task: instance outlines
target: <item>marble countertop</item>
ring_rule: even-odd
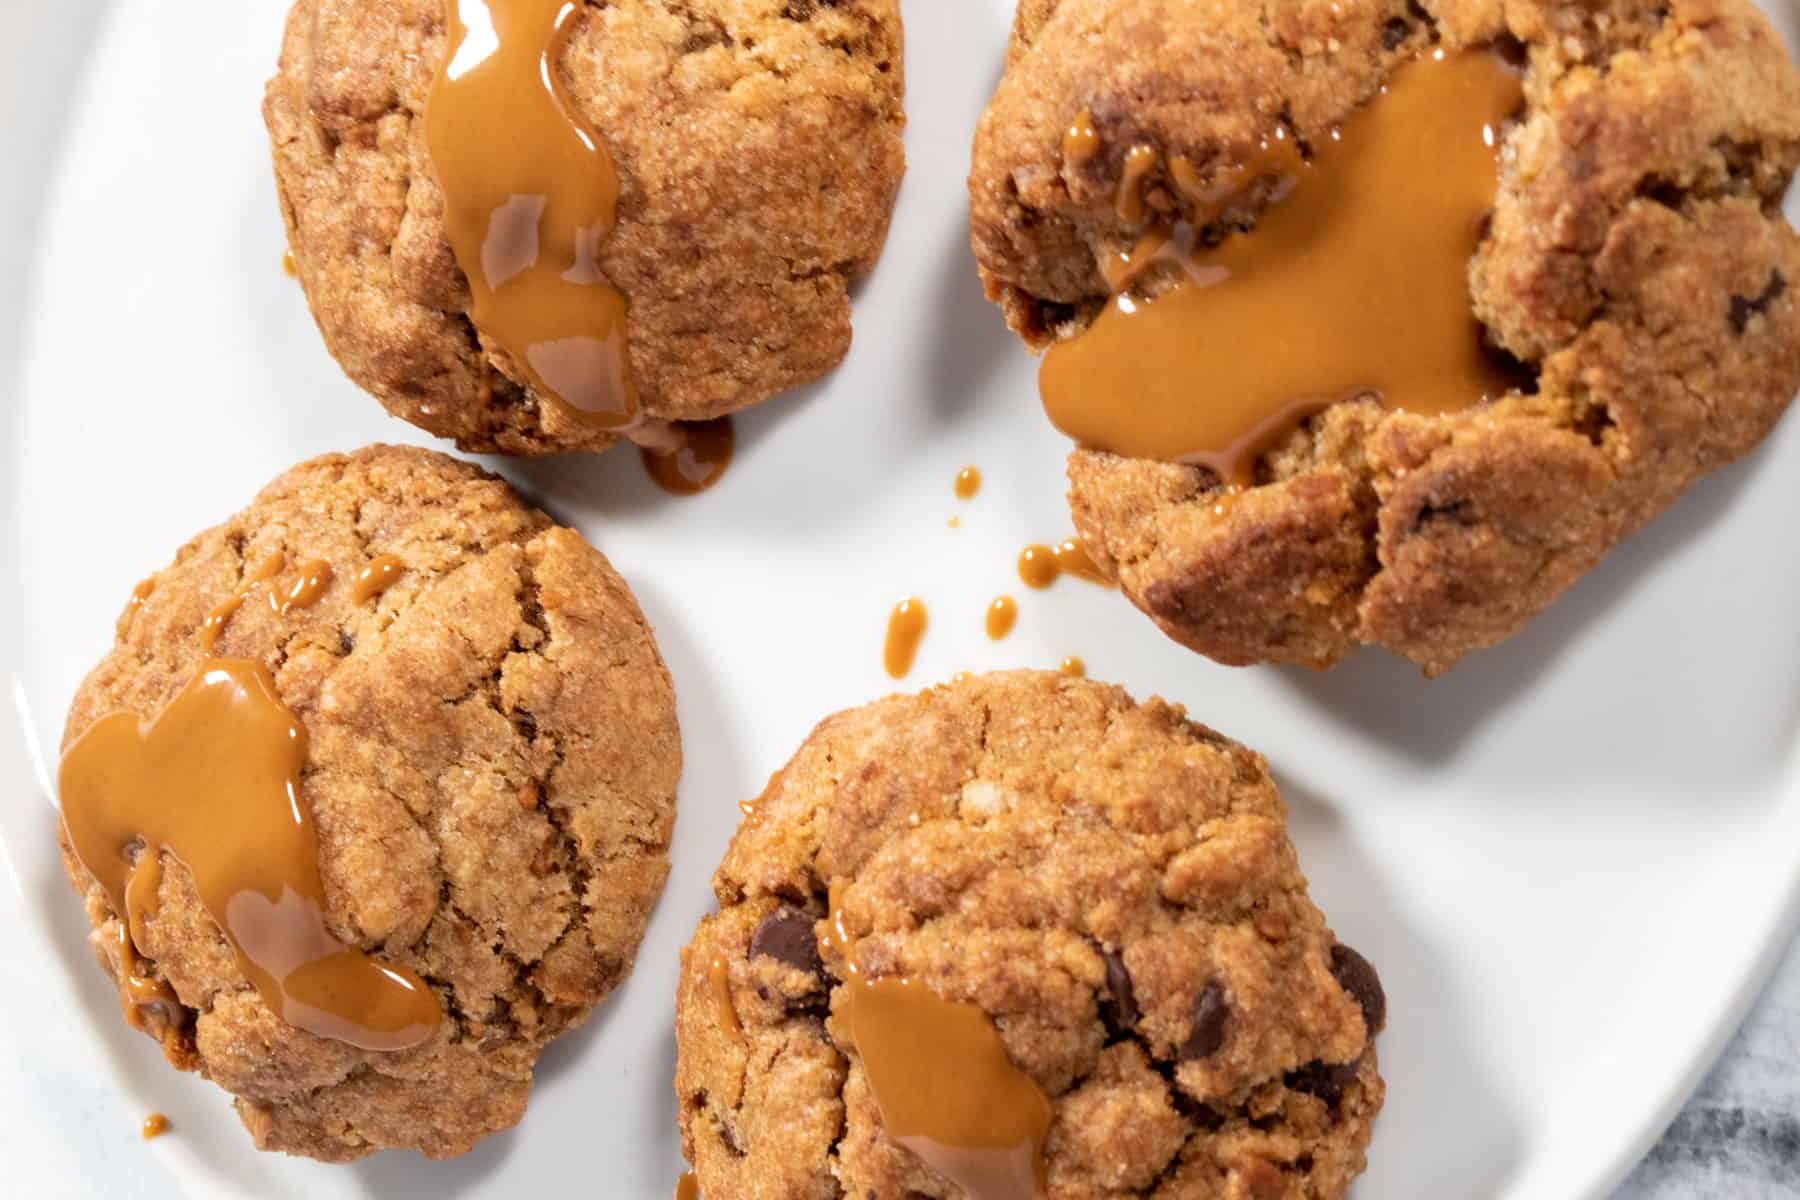
[[[1615,1194],[1615,1200],[1770,1200],[1800,1196],[1800,944],[1794,944],[1742,1029],[1656,1146]]]

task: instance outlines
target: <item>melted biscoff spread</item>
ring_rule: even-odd
[[[616,220],[620,179],[604,139],[586,123],[561,80],[555,60],[586,8],[563,0],[448,0],[451,51],[431,90],[425,122],[430,153],[444,195],[446,235],[471,288],[474,325],[508,352],[540,397],[565,406],[606,429],[632,425],[638,410],[626,355],[626,297],[602,275],[596,259]]]
[[[139,927],[156,890],[148,875],[165,850],[187,865],[205,907],[237,953],[241,966],[270,1008],[293,1026],[366,1049],[395,1051],[429,1039],[441,1018],[437,999],[417,975],[379,962],[340,941],[326,928],[316,832],[299,784],[309,745],[305,729],[280,700],[266,667],[249,659],[211,659],[153,721],[126,710],[101,719],[69,748],[59,769],[64,821],[74,852],[101,884],[129,930]]]
[[[1467,266],[1494,198],[1499,127],[1517,108],[1522,94],[1517,73],[1492,51],[1438,51],[1400,67],[1377,98],[1301,162],[1267,155],[1258,173],[1293,176],[1292,188],[1252,229],[1209,249],[1193,245],[1194,230],[1183,227],[1154,235],[1132,257],[1175,258],[1183,270],[1168,290],[1152,299],[1131,287],[1144,264],[1124,263],[1108,273],[1123,287],[1086,331],[1048,351],[1039,377],[1046,410],[1057,427],[1091,449],[1210,467],[1229,485],[1248,486],[1257,459],[1307,416],[1339,400],[1367,394],[1396,409],[1437,415],[1505,395],[1511,382],[1485,351],[1468,295]],[[1119,204],[1137,211],[1135,176],[1128,163]]]

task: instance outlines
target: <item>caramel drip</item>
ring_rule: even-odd
[[[1021,551],[1017,561],[1017,571],[1020,578],[1027,586],[1040,590],[1048,588],[1064,575],[1069,575],[1103,587],[1111,587],[1111,583],[1093,562],[1080,538],[1072,537],[1063,540],[1054,547],[1038,544],[1028,545]]]
[[[1084,678],[1087,672],[1084,660],[1076,656],[1067,656],[1060,662],[1059,669],[1061,674],[1075,678]]]
[[[733,458],[735,449],[734,426],[729,416],[710,421],[673,423],[670,428],[676,439],[669,448],[640,447],[641,462],[651,479],[665,492],[681,496],[695,495],[712,487],[723,477]]]
[[[271,608],[279,615],[287,615],[297,609],[309,608],[323,596],[333,577],[333,571],[329,564],[322,560],[311,560],[301,565],[298,578],[291,584],[285,594],[272,590],[268,593]]]
[[[1145,144],[1131,146],[1125,155],[1116,201],[1116,209],[1119,219],[1129,226],[1137,226],[1147,218],[1147,208],[1143,193],[1143,182],[1157,166],[1161,156],[1155,147]]]
[[[141,1127],[141,1136],[143,1140],[147,1141],[156,1139],[166,1133],[170,1127],[169,1119],[162,1113],[152,1113],[143,1120]]]
[[[505,350],[540,398],[566,407],[602,428],[619,429],[632,425],[638,409],[627,358],[626,297],[603,276],[597,259],[615,224],[620,182],[609,148],[581,114],[561,78],[560,62],[569,37],[590,10],[569,0],[447,0],[449,50],[430,90],[426,113],[426,144],[444,196],[446,236],[471,288],[473,325]]]
[[[884,648],[884,666],[889,676],[896,679],[904,678],[912,668],[918,647],[926,632],[929,617],[925,605],[917,597],[910,597],[897,604],[890,614]]]
[[[1081,167],[1093,160],[1100,148],[1100,138],[1090,110],[1083,110],[1071,123],[1064,135],[1062,151],[1065,164],[1070,167]]]
[[[291,249],[285,249],[282,258],[282,269],[289,278],[297,278],[298,274],[297,263]]]
[[[128,607],[132,611],[141,608],[155,589],[155,577],[149,577],[135,585],[131,594]]]
[[[1044,1194],[1043,1148],[1053,1114],[1049,1100],[1038,1084],[1013,1064],[993,1022],[979,1006],[941,999],[924,982],[901,976],[869,978],[856,966],[854,945],[846,932],[839,889],[833,886],[828,937],[840,960],[844,1001],[840,1009],[887,1134],[975,1200],[1027,1200]]]
[[[972,465],[963,468],[956,477],[954,487],[956,498],[966,501],[973,499],[979,492],[982,482],[982,474],[978,468]]]
[[[353,585],[353,602],[357,605],[362,605],[384,594],[400,577],[406,570],[404,562],[396,555],[382,555],[370,561],[358,574]]]
[[[1128,456],[1206,466],[1229,485],[1252,487],[1256,462],[1309,416],[1339,400],[1366,395],[1403,411],[1440,415],[1500,397],[1512,384],[1485,352],[1468,296],[1467,265],[1478,244],[1480,222],[1494,201],[1499,127],[1520,104],[1521,81],[1498,56],[1488,51],[1439,52],[1398,69],[1384,93],[1318,147],[1287,196],[1265,212],[1255,229],[1208,249],[1180,245],[1179,229],[1149,254],[1178,253],[1188,276],[1153,300],[1122,290],[1084,333],[1049,350],[1039,378],[1046,409],[1055,425],[1083,445]],[[1272,145],[1248,167],[1222,177],[1240,189],[1278,163],[1283,152]],[[1141,264],[1114,276],[1136,279]]]
[[[246,599],[257,587],[274,579],[285,568],[286,558],[282,552],[273,552],[256,567],[247,573],[233,594],[213,607],[205,618],[199,635],[203,654],[210,657],[213,653],[218,639],[225,627],[242,606]]]
[[[733,1040],[741,1042],[744,1038],[744,1031],[731,995],[728,965],[722,957],[716,955],[709,964],[708,977],[715,1009],[715,1017],[718,1024]]]
[[[675,1200],[701,1200],[701,1195],[695,1175],[691,1172],[684,1172],[679,1178],[675,1193]]]
[[[1015,626],[1018,614],[1017,602],[1010,596],[1002,595],[991,602],[988,608],[985,623],[987,636],[994,641],[1003,640]]]
[[[237,954],[241,967],[268,1006],[292,1026],[370,1050],[398,1050],[429,1039],[440,1020],[436,998],[416,974],[378,962],[339,941],[326,927],[315,827],[300,792],[308,742],[306,730],[280,700],[268,670],[258,662],[225,658],[212,660],[147,724],[129,710],[103,717],[70,747],[59,768],[64,824],[75,855],[101,885],[124,922],[121,940],[134,963],[133,929],[140,930],[149,884],[139,882],[148,862],[167,852],[187,866],[200,899]],[[143,847],[139,868],[132,869],[126,855],[136,844]]]
[[[134,944],[130,917],[121,917],[113,935],[117,960],[117,980],[121,1011],[128,1025],[156,1037],[173,1059],[172,1049],[186,1023],[187,1012],[174,991],[167,983],[148,974]]]

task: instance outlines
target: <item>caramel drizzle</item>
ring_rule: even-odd
[[[627,299],[601,272],[598,254],[615,227],[621,180],[606,143],[585,119],[562,80],[560,60],[589,7],[569,0],[447,0],[449,49],[430,90],[426,113],[427,146],[444,198],[446,236],[472,291],[471,321],[503,350],[539,397],[605,429],[624,430],[636,422],[638,406],[627,355]]]
[[[203,654],[210,657],[214,652],[218,640],[227,625],[258,586],[269,582],[279,575],[286,565],[285,555],[278,551],[265,557],[261,563],[246,574],[233,594],[213,607],[204,619],[199,637]]]
[[[708,966],[708,981],[712,996],[717,1024],[732,1040],[740,1043],[744,1041],[744,1030],[732,999],[728,965],[722,956],[715,956]]]
[[[382,595],[397,582],[406,569],[404,562],[396,555],[382,555],[372,560],[361,569],[354,582],[352,594],[354,603],[359,606]]]
[[[278,615],[286,616],[297,609],[309,608],[323,596],[333,577],[333,571],[329,564],[322,560],[311,560],[300,565],[298,577],[290,586],[285,594],[272,590],[268,593],[271,609]]]
[[[978,1005],[943,1000],[921,981],[898,975],[872,979],[859,968],[845,920],[840,886],[830,888],[831,918],[822,952],[836,959],[843,993],[838,1006],[889,1138],[907,1149],[974,1200],[1030,1200],[1043,1194],[1045,1181],[1043,1149],[1053,1114],[1049,1099],[1035,1081],[1014,1065],[993,1022]]]
[[[675,1200],[701,1200],[701,1195],[695,1175],[691,1172],[685,1172],[679,1177],[675,1193]]]
[[[1090,111],[1084,109],[1071,123],[1065,132],[1062,147],[1063,158],[1068,167],[1079,168],[1092,161],[1100,149],[1100,138]]]
[[[126,710],[103,717],[77,739],[62,759],[59,776],[64,826],[76,858],[103,888],[120,920],[120,976],[134,1010],[175,1001],[165,985],[143,976],[137,959],[166,851],[187,866],[202,904],[233,948],[244,973],[277,1016],[302,1030],[371,1050],[397,1050],[429,1040],[440,1021],[437,999],[416,974],[389,966],[340,941],[326,929],[316,830],[300,789],[309,744],[305,728],[281,702],[267,668],[254,660],[212,658],[152,721]],[[127,856],[141,846],[135,866]]]
[[[1035,590],[1049,589],[1061,576],[1067,575],[1104,587],[1111,587],[1112,583],[1091,559],[1081,538],[1070,536],[1053,547],[1035,543],[1027,546],[1020,552],[1017,562],[1017,572],[1022,582]]]
[[[689,496],[708,490],[723,478],[735,455],[735,434],[732,419],[728,416],[709,421],[670,423],[671,440],[667,446],[640,446],[640,457],[645,470],[660,489],[672,495]]]
[[[972,500],[979,492],[982,484],[982,474],[977,467],[971,465],[963,468],[956,477],[954,485],[954,492],[957,498],[964,501]]]
[[[1127,456],[1207,466],[1229,487],[1254,487],[1256,463],[1310,416],[1339,401],[1361,397],[1404,411],[1440,415],[1504,396],[1514,382],[1487,356],[1468,296],[1467,265],[1479,242],[1479,220],[1494,202],[1500,125],[1518,108],[1522,93],[1518,75],[1491,51],[1437,52],[1397,69],[1384,93],[1318,146],[1308,162],[1278,130],[1242,163],[1206,176],[1184,159],[1172,160],[1168,177],[1195,209],[1188,222],[1149,231],[1130,252],[1099,263],[1116,296],[1084,333],[1049,350],[1039,378],[1045,406],[1054,424],[1082,445]],[[1228,237],[1216,247],[1195,246],[1193,230],[1215,219],[1255,183],[1273,180],[1275,200],[1251,231]],[[1164,292],[1148,298],[1134,288],[1150,268],[1170,261],[1183,269]],[[1134,175],[1128,155],[1119,216],[1137,216],[1142,171]]]
[[[918,648],[926,632],[928,621],[927,608],[917,597],[910,597],[898,603],[890,614],[884,646],[884,668],[889,676],[896,679],[904,678],[912,669]]]
[[[1011,596],[1001,595],[991,602],[988,608],[985,623],[986,633],[990,640],[999,641],[1008,636],[1016,624],[1019,609],[1016,602]]]
[[[1143,181],[1156,169],[1161,156],[1155,147],[1145,144],[1131,146],[1124,158],[1116,202],[1116,212],[1121,221],[1132,227],[1142,224],[1148,214],[1143,192]]]

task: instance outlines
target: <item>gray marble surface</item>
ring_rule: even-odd
[[[1656,1146],[1615,1195],[1614,1200],[1773,1200],[1800,1196],[1800,945],[1798,941],[1774,975],[1765,993],[1731,1045]]]

